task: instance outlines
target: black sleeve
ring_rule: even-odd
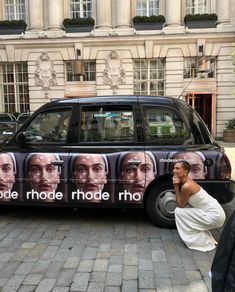
[[[229,273],[230,267],[230,263],[233,253],[234,255],[235,241],[235,210],[230,217],[223,230],[215,253],[211,268],[212,280],[212,291],[215,292],[220,292],[224,291],[224,287],[227,276],[228,271]]]

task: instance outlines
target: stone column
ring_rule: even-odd
[[[131,5],[130,0],[119,0],[117,1],[116,2],[116,27],[123,28],[128,28],[130,27],[131,15]]]
[[[173,0],[175,1],[170,0],[166,0],[166,25],[169,26],[181,26],[181,0]]]
[[[96,14],[96,28],[109,28],[112,26],[111,21],[111,0],[100,0],[96,2],[98,3],[97,4],[96,9],[97,9]]]
[[[30,30],[36,31],[37,30],[43,30],[43,5],[42,0],[32,0],[34,1],[29,1],[29,12],[30,24],[29,26]]]
[[[62,26],[63,18],[63,0],[52,0],[54,1],[49,0],[48,3],[48,29],[51,30],[60,30]],[[32,2],[34,2],[33,0]]]
[[[216,3],[216,12],[218,16],[218,25],[228,25],[230,22],[230,10],[231,8],[230,4],[230,0],[217,0]]]

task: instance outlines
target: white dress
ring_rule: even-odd
[[[210,196],[205,190],[201,188],[200,191],[194,194],[189,197],[188,205],[183,208],[176,207],[175,212],[175,217],[177,229],[180,236],[188,248],[197,250],[205,252],[211,250],[215,248],[217,243],[213,237],[209,230],[220,227],[224,224],[226,217],[223,209],[216,199]]]

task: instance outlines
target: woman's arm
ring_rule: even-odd
[[[177,176],[173,176],[173,183],[176,196],[176,202],[178,207],[183,208],[188,203],[188,199],[189,199],[191,193],[189,187],[187,183],[183,185],[180,185],[180,181],[178,177]]]

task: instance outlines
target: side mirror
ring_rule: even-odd
[[[16,136],[16,142],[21,145],[27,144],[26,143],[26,136],[24,132],[22,131],[20,131]]]

